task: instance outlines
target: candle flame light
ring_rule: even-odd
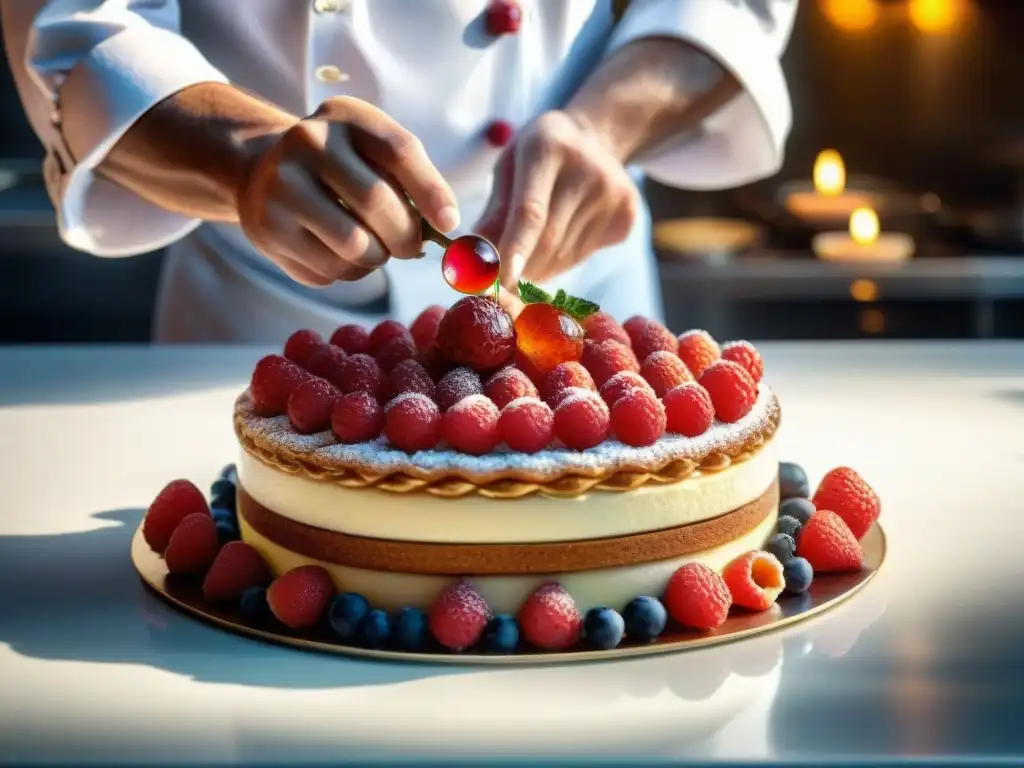
[[[876,212],[869,208],[859,208],[851,214],[849,222],[849,232],[854,241],[861,245],[869,245],[878,241],[880,229],[879,221]]]
[[[846,174],[845,167],[841,155],[835,150],[828,149],[820,151],[816,159],[813,171],[813,179],[815,190],[820,194],[830,196],[840,195],[845,189],[846,183]]]

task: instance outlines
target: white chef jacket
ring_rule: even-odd
[[[158,298],[155,338],[170,341],[278,342],[299,326],[327,333],[343,322],[375,323],[384,313],[407,322],[429,303],[449,304],[458,296],[442,281],[437,248],[420,261],[394,261],[364,280],[311,290],[293,282],[255,251],[235,225],[202,222],[162,210],[93,171],[121,136],[152,106],[183,88],[205,81],[229,82],[253,92],[298,115],[308,114],[330,96],[349,95],[372,102],[416,134],[457,195],[464,224],[471,224],[484,208],[499,149],[486,142],[486,126],[500,118],[519,128],[545,110],[559,107],[608,53],[636,39],[655,36],[684,39],[724,65],[741,82],[743,92],[704,121],[699,129],[669,142],[639,160],[636,170],[668,185],[691,189],[727,188],[768,176],[780,167],[791,118],[789,98],[779,59],[790,34],[798,0],[633,0],[616,24],[610,0],[520,0],[523,22],[517,33],[494,37],[485,29],[485,0],[2,0],[4,33],[19,92],[34,129],[46,148],[44,174],[65,243],[100,257],[124,257],[170,246]],[[660,295],[650,243],[650,220],[645,213],[624,243],[597,253],[551,285],[593,299],[617,316],[660,314]],[[89,128],[89,151],[74,159],[65,147],[61,127],[69,119]]]

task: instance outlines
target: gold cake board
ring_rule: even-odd
[[[300,633],[278,625],[271,629],[248,625],[238,609],[209,605],[202,599],[200,578],[170,575],[161,556],[151,550],[143,538],[141,524],[133,539],[131,550],[132,562],[145,584],[170,604],[224,629],[261,640],[309,650],[388,661],[490,665],[560,663],[607,660],[675,652],[731,642],[786,627],[833,608],[853,595],[871,580],[883,563],[886,553],[886,537],[877,522],[862,539],[864,558],[862,570],[853,573],[817,574],[807,592],[798,596],[782,596],[770,610],[758,613],[735,610],[721,627],[709,632],[679,629],[671,624],[661,637],[651,643],[633,644],[627,642],[613,650],[571,650],[552,652],[527,650],[510,655],[437,652],[413,652],[368,649],[344,644],[332,638],[328,629]]]

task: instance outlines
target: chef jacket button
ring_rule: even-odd
[[[495,36],[517,33],[522,23],[522,10],[517,0],[493,0],[486,11],[486,27],[489,33]]]
[[[486,127],[485,135],[488,142],[495,147],[503,147],[510,142],[514,134],[514,128],[509,122],[502,120],[495,120]]]
[[[317,13],[341,13],[347,11],[350,5],[350,0],[315,0],[313,5],[314,9]]]
[[[331,65],[323,65],[317,67],[314,73],[316,78],[322,82],[333,83],[345,82],[349,80],[349,75],[341,71],[338,67]]]

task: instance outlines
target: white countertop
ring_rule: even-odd
[[[630,661],[559,667],[476,669],[372,663],[275,647],[224,633],[176,612],[144,591],[129,562],[129,541],[148,502],[170,478],[188,477],[205,487],[235,454],[230,407],[262,350],[251,348],[0,348],[0,763],[34,760],[53,762],[240,761],[245,763],[389,759],[464,760],[535,758],[549,765],[560,760],[805,759],[937,756],[1024,757],[1024,364],[1024,343],[764,345],[767,376],[783,402],[782,454],[806,466],[813,482],[832,465],[850,464],[880,491],[890,552],[881,574],[849,603],[787,631],[716,648]]]

